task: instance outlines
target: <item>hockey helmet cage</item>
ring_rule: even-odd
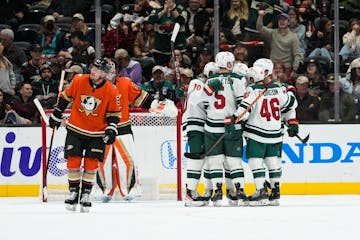
[[[216,63],[219,68],[225,68],[229,70],[231,70],[233,67],[235,61],[235,57],[234,57],[233,53],[226,51],[222,51],[224,52],[220,52],[216,55],[215,60]]]
[[[263,81],[265,77],[265,73],[263,68],[258,66],[254,66],[250,68],[249,67],[248,73],[248,77],[253,79],[254,83],[258,82]]]
[[[253,66],[257,66],[262,67],[266,72],[266,70],[268,71],[265,77],[267,77],[267,76],[272,74],[273,72],[274,66],[273,62],[269,59],[265,58],[261,58],[257,60],[256,60],[253,65]]]
[[[211,77],[210,72],[213,74],[217,73],[219,70],[219,68],[215,62],[208,62],[205,66],[203,72],[203,73],[206,77],[210,77],[210,75]]]
[[[240,63],[235,63],[233,68],[232,71],[234,73],[239,74],[237,75],[247,76],[248,74],[248,69],[249,69],[247,65],[243,63],[242,63],[238,62]]]
[[[96,59],[93,64],[95,66],[100,70],[104,71],[105,73],[109,73],[111,69],[111,65],[109,64],[107,59],[105,58],[99,58],[101,59]]]

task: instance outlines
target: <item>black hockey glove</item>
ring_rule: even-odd
[[[116,124],[112,123],[110,123],[105,130],[105,134],[103,138],[103,142],[108,145],[113,144],[116,138],[117,133],[117,129]]]
[[[235,127],[235,123],[236,117],[237,116],[233,115],[230,117],[225,118],[224,123],[225,133],[230,135],[231,134],[236,130]]]
[[[62,117],[62,113],[60,109],[56,108],[55,108],[54,112],[50,115],[49,121],[49,125],[51,128],[55,128],[57,129],[61,126],[63,118]]]

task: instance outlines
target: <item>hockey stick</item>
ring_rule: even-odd
[[[175,23],[175,24],[172,35],[171,36],[171,48],[172,56],[174,63],[175,69],[175,73],[178,87],[180,87],[180,73],[178,64],[176,59],[175,50],[175,41],[179,31],[180,27],[179,23]]]
[[[302,138],[297,134],[294,136],[296,136],[298,140],[304,144],[308,142],[310,136],[310,132],[306,137]],[[284,122],[285,126],[289,127],[289,126],[286,122],[285,124]]]
[[[201,154],[199,153],[184,153],[184,155],[186,158],[195,159],[201,159],[205,157],[215,149],[219,143],[223,140],[226,135],[226,132],[222,134],[218,139],[210,148],[207,152]],[[259,94],[250,104],[235,120],[234,122],[237,123],[242,119],[247,112],[251,110],[251,109],[264,94],[265,93],[267,89],[266,88],[262,90],[261,90]]]
[[[51,157],[51,154],[53,143],[55,132],[55,128],[52,128],[49,150],[48,156],[45,164],[43,164],[44,167],[44,165],[47,167],[46,168],[43,175],[43,189],[42,194],[43,202],[47,202],[47,195],[48,197],[47,188],[47,174],[49,166],[49,162]],[[40,113],[46,124],[49,125],[49,121],[38,99],[34,99],[34,102]],[[62,70],[58,90],[57,103],[58,103],[60,96],[60,95],[62,91],[65,74],[65,72],[66,71]],[[43,151],[46,151],[46,149],[43,149]]]

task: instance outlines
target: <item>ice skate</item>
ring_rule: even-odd
[[[202,197],[198,194],[196,190],[194,190],[186,189],[186,193],[185,204],[186,207],[198,207],[205,206],[205,204]]]
[[[236,193],[234,190],[231,190],[227,189],[226,192],[226,198],[227,196],[229,206],[238,206],[238,201]]]
[[[217,183],[217,189],[215,191],[213,196],[211,197],[211,201],[212,201],[214,206],[216,207],[220,207],[222,204],[221,205],[223,193],[222,192],[222,183]]]
[[[68,198],[66,200],[65,198],[66,209],[70,211],[76,211],[76,207],[79,201],[79,188],[77,187],[70,187],[70,193]]]
[[[91,190],[89,189],[83,189],[81,194],[80,205],[80,212],[84,213],[88,213],[92,205],[89,198],[90,198],[90,194]]]
[[[209,204],[210,199],[213,193],[213,190],[211,189],[207,190],[206,190],[204,194],[202,196],[202,201],[204,202],[205,206],[208,206]]]
[[[242,189],[240,183],[236,183],[235,185],[236,191],[236,195],[238,206],[248,206],[249,204],[249,200],[247,196],[244,192],[243,187]]]
[[[112,196],[107,195],[103,195],[101,198],[101,200],[103,203],[107,203],[111,201],[112,200]]]
[[[273,206],[278,206],[280,205],[279,201],[280,197],[280,191],[279,182],[277,182],[274,184],[274,188],[271,189],[271,193],[269,197],[270,205]]]
[[[124,196],[124,200],[129,201],[133,201],[133,200],[142,196],[142,192],[141,187],[139,184],[135,184],[130,190],[128,194],[129,195]]]
[[[254,194],[249,197],[249,205],[252,206],[266,206],[270,205],[269,198],[267,191],[268,190],[264,187],[265,188],[258,189]]]

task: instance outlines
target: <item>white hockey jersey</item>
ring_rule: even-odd
[[[246,78],[238,75],[234,73],[218,73],[209,78],[206,84],[210,83],[212,81],[220,80],[223,86],[223,90],[207,95],[205,107],[207,105],[206,114],[205,130],[212,133],[225,133],[224,124],[224,119],[233,115],[241,101],[246,90]],[[235,129],[241,129],[241,125],[237,124]]]
[[[207,96],[203,90],[204,86],[204,81],[201,79],[192,79],[189,84],[187,98],[185,102],[184,111],[182,118],[182,127],[184,135],[186,135],[187,131],[197,131],[204,132],[204,126],[206,118],[206,114],[204,104],[204,100]]]
[[[247,120],[244,132],[244,136],[262,143],[277,143],[282,142],[282,135],[283,137],[282,126],[283,112],[294,111],[294,107],[297,103],[292,93],[288,93],[286,89],[276,84],[270,84],[264,94],[251,108],[249,112],[244,117],[242,120]],[[240,115],[249,106],[265,87],[262,85],[257,85],[255,84],[248,87],[247,92],[236,113],[236,115]]]

